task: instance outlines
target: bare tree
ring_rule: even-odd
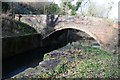
[[[56,18],[54,14],[47,14],[47,16],[46,20],[47,26],[52,27],[56,26],[57,24],[58,19],[60,15],[59,14]]]

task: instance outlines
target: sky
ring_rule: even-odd
[[[118,19],[118,3],[120,0],[89,0],[95,2],[96,5],[98,5],[107,7],[105,4],[112,2],[114,3],[110,12],[109,17],[110,18],[114,19]],[[53,0],[56,4],[60,5],[60,0]],[[79,0],[74,0],[73,4],[77,3],[75,2]],[[85,0],[85,1],[86,1],[87,0]]]

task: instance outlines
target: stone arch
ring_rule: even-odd
[[[95,40],[96,40],[96,41],[101,47],[102,44],[100,40],[93,34],[90,32],[78,27],[73,27],[75,26],[71,27],[64,27],[56,28],[56,29],[45,36],[42,38],[44,39],[57,32],[62,30],[69,29],[73,29],[78,30],[84,32],[90,36]]]

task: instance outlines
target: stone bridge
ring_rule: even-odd
[[[112,52],[116,51],[118,42],[118,26],[111,21],[111,20],[99,18],[89,17],[72,16],[63,16],[59,17],[58,22],[58,24],[54,27],[47,27],[46,24],[46,16],[44,15],[39,15],[37,16],[23,16],[21,20],[21,21],[25,22],[33,27],[40,33],[43,35],[43,39],[44,39],[50,36],[54,33],[61,30],[68,29],[74,29],[82,31],[86,33],[92,37],[100,44],[103,49],[111,50]]]

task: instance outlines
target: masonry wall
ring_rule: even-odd
[[[27,51],[35,49],[40,47],[41,45],[40,46],[41,40],[41,35],[39,34],[32,34],[30,35],[18,36],[12,37],[8,37],[2,38],[2,53],[3,59],[10,58],[8,57],[14,56],[18,54],[21,54],[26,52]]]

